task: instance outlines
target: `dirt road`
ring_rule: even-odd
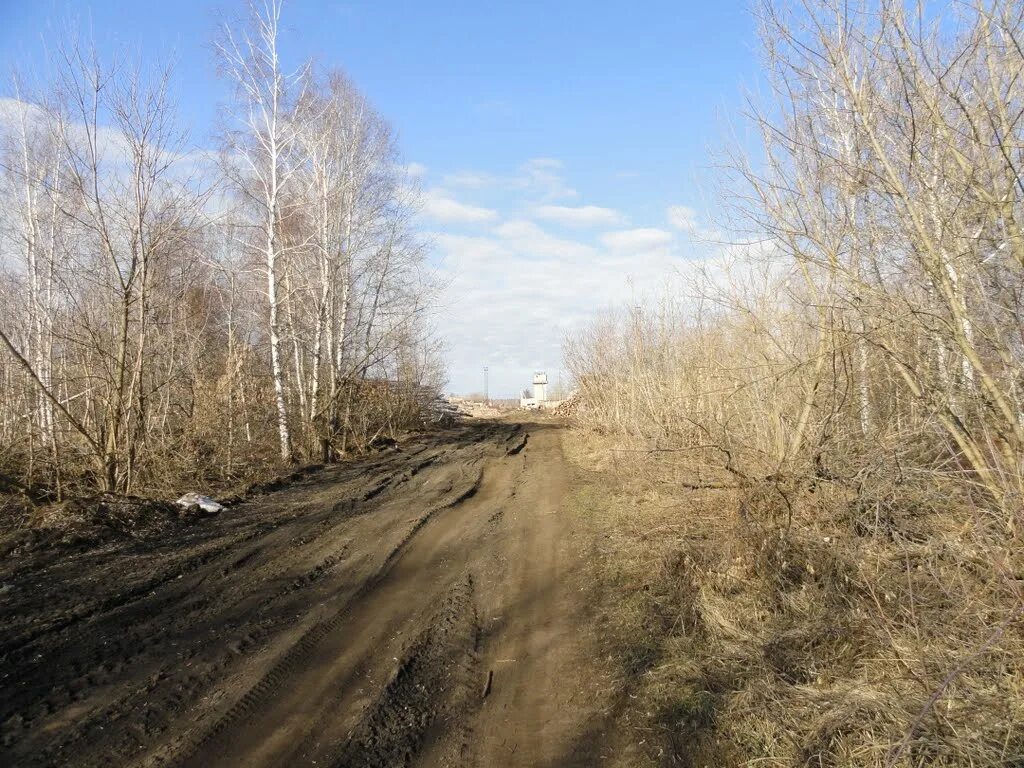
[[[586,533],[562,505],[568,482],[557,425],[479,422],[399,446],[364,461],[323,470],[294,485],[154,539],[114,541],[82,551],[31,553],[8,557],[0,567],[0,765],[259,766],[579,766],[596,764],[602,723],[588,603],[579,572],[587,543]]]

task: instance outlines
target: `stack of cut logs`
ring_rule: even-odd
[[[581,398],[578,391],[572,393],[569,397],[564,400],[553,410],[553,415],[561,417],[571,417],[576,415],[581,405]]]

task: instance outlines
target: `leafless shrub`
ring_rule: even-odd
[[[632,505],[606,521],[631,569],[659,585],[650,615],[687,616],[644,653],[654,659],[644,679],[645,703],[662,702],[645,727],[660,731],[670,764],[858,765],[1007,765],[1022,760],[1024,741],[1017,725],[1024,703],[1019,657],[1022,647],[1019,533],[1022,483],[1022,247],[1023,18],[1014,4],[998,2],[931,16],[900,3],[839,4],[826,1],[763,9],[764,44],[774,100],[751,111],[765,148],[763,164],[734,157],[730,187],[735,220],[753,236],[681,295],[605,317],[567,343],[566,357],[582,396],[577,424],[603,440],[624,482],[621,500],[657,495],[658,507]],[[629,650],[631,631],[622,630],[619,647]],[[689,562],[683,573],[659,564]]]
[[[333,459],[361,446],[381,429],[390,434],[421,425],[422,390],[437,391],[444,382],[439,349],[427,319],[434,288],[411,223],[417,192],[402,172],[390,127],[342,73],[319,74],[310,64],[288,77],[279,64],[277,32],[282,6],[276,1],[251,4],[248,22],[225,28],[216,47],[236,97],[225,113],[221,156],[190,147],[168,96],[169,70],[151,70],[126,60],[106,61],[88,45],[70,36],[57,49],[54,80],[33,91],[21,85],[0,139],[0,463],[20,484],[55,498],[95,491],[165,494],[188,482],[231,487],[275,464]]]

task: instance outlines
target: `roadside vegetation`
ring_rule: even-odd
[[[16,75],[17,99],[5,100],[0,157],[0,488],[11,503],[46,502],[93,492],[165,496],[197,483],[202,488],[238,487],[295,463],[326,462],[421,421],[422,409],[444,383],[439,351],[426,318],[436,288],[424,265],[425,250],[410,221],[417,204],[416,184],[406,173],[388,124],[346,75],[304,63],[292,72],[283,65],[278,40],[281,2],[253,3],[247,21],[222,25],[214,46],[220,73],[232,90],[221,116],[215,151],[198,150],[177,118],[171,96],[174,71],[123,57],[105,58],[71,34],[54,49],[51,82],[37,83]]]
[[[603,542],[594,566],[606,593],[604,636],[619,669],[631,753],[623,752],[622,764],[702,766],[1010,766],[1024,762],[1022,491],[1024,487],[1024,335],[1024,209],[1024,19],[1016,3],[998,2],[938,10],[885,1],[869,4],[810,2],[761,8],[763,51],[772,89],[751,111],[750,124],[763,139],[756,161],[733,157],[726,184],[730,231],[745,233],[682,290],[659,302],[611,313],[566,342],[566,358],[579,388],[572,459],[601,473],[576,499],[599,523]]]

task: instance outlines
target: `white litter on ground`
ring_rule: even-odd
[[[193,507],[198,507],[203,511],[212,514],[220,513],[225,507],[209,497],[194,492],[190,492],[179,498],[176,502],[177,505],[185,509]]]

